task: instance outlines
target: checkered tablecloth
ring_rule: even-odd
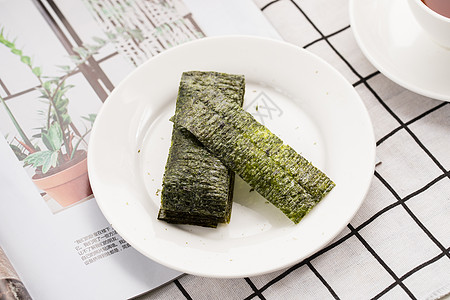
[[[320,56],[346,77],[360,95],[370,114],[375,132],[378,158],[381,162],[376,168],[372,184],[363,205],[354,218],[335,240],[322,250],[292,267],[273,273],[249,278],[231,279],[213,279],[186,275],[140,298],[145,299],[370,299],[438,299],[450,292],[450,114],[450,104],[420,96],[401,87],[390,80],[371,65],[356,44],[349,21],[347,0],[254,0],[257,6],[276,29],[283,39]]]

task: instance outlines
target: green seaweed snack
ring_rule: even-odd
[[[171,223],[197,225],[207,227],[216,227],[220,223],[229,223],[232,205],[232,198],[234,183],[234,172],[229,169],[215,156],[210,153],[189,131],[174,124],[172,132],[172,139],[163,179],[163,186],[161,194],[161,204],[158,219]],[[180,83],[176,105],[176,114],[187,109],[186,105],[190,105],[190,96],[193,89],[198,90],[208,89],[210,91],[228,95],[229,100],[234,102],[238,106],[242,106],[245,88],[245,80],[243,76],[212,72],[191,71],[183,73]]]
[[[230,91],[204,88],[203,83],[199,83],[193,77],[187,80],[189,88],[184,94],[186,98],[185,109],[177,111],[174,120],[175,124],[186,129],[194,135],[207,149],[221,160],[223,164],[235,172],[259,193],[277,207],[290,219],[297,224],[335,185],[327,176],[266,128],[255,120],[252,115],[244,111],[241,106],[235,103],[233,96]]]

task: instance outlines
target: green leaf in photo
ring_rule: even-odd
[[[105,40],[99,37],[93,37],[93,39],[99,46],[103,46],[106,42]]]
[[[26,65],[31,66],[31,58],[28,56],[21,56],[21,61],[26,64]]]
[[[63,95],[69,90],[75,86],[73,85],[69,85],[71,84],[67,85],[63,84],[60,89],[61,94]]]
[[[64,72],[69,72],[71,71],[71,67],[67,65],[58,65],[57,67]]]
[[[93,54],[97,53],[97,52],[100,48],[101,47],[97,45],[87,44],[82,45],[89,51],[89,54]]]
[[[41,151],[33,153],[27,156],[24,160],[25,163],[31,165],[36,168],[38,167],[42,167],[42,173],[46,174],[51,167],[56,167],[57,163],[58,153],[58,151],[54,151],[46,150],[45,151]]]
[[[51,89],[53,82],[53,80],[49,80],[44,82],[43,83],[42,85],[44,89],[45,90],[48,94],[45,94],[44,92],[43,94],[45,97],[49,97],[48,96],[49,93],[50,94],[51,94]]]
[[[81,63],[81,58],[77,55],[70,55],[69,57],[72,62],[78,65],[79,64]]]
[[[55,104],[56,108],[58,111],[63,109],[67,107],[69,103],[69,100],[66,98],[58,98],[56,102],[55,100]]]
[[[70,115],[69,115],[66,113],[62,115],[62,121],[64,126],[66,126],[70,124],[71,123],[71,119]]]
[[[61,129],[58,123],[54,122],[47,131],[43,131],[42,134],[42,140],[43,142],[49,150],[54,151],[59,150],[61,147],[64,141],[63,140],[63,134]]]
[[[82,116],[83,119],[90,122],[92,124],[93,124],[96,118],[97,114],[90,114],[86,117],[87,116]]]
[[[42,171],[44,174],[48,172],[48,171],[51,167],[55,167],[57,166],[58,156],[58,151],[53,151],[50,156],[48,160],[46,160],[42,167]]]
[[[12,53],[17,55],[22,56],[22,51],[20,49],[14,48],[15,49],[11,49],[11,51]]]
[[[34,67],[32,70],[33,74],[37,76],[37,77],[41,77],[42,73],[42,69],[39,67]]]
[[[89,56],[89,52],[85,49],[87,48],[81,47],[76,47],[72,49],[83,59]]]
[[[13,44],[12,42],[5,40],[0,41],[7,47],[13,49],[15,48],[14,42]]]

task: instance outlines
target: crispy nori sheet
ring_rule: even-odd
[[[234,172],[230,170],[215,156],[210,153],[189,131],[174,124],[171,144],[165,170],[161,195],[161,204],[158,219],[171,223],[196,225],[208,227],[215,227],[220,223],[226,223],[230,220],[234,182]],[[199,91],[206,89],[228,95],[229,100],[242,107],[245,85],[245,80],[243,76],[212,72],[191,71],[183,73],[180,83],[176,106],[176,114],[187,109],[186,105],[190,105],[190,98],[193,90]]]
[[[175,114],[175,124],[185,128],[195,135],[202,144],[215,155],[228,167],[239,175],[258,192],[282,211],[296,224],[336,185],[327,176],[289,146],[285,144],[265,127],[256,121],[251,114],[247,113],[230,99],[228,94],[211,90],[196,88],[197,83],[192,83],[189,98],[190,104],[186,105],[186,109]]]

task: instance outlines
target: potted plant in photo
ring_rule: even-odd
[[[96,114],[91,114],[83,117],[85,125],[83,132],[77,129],[73,123],[68,110],[69,100],[65,94],[74,86],[67,83],[68,79],[78,71],[80,66],[109,42],[114,40],[119,35],[113,34],[108,34],[106,39],[94,38],[94,44],[73,48],[77,55],[70,56],[71,65],[59,66],[63,75],[54,77],[44,76],[41,67],[33,65],[31,58],[18,49],[13,41],[8,40],[4,35],[4,29],[0,29],[0,44],[5,46],[32,72],[39,82],[37,89],[40,93],[39,98],[45,102],[45,109],[38,112],[43,118],[43,123],[41,127],[35,129],[36,133],[30,136],[24,131],[4,99],[0,95],[0,100],[18,133],[19,137],[15,136],[9,143],[17,158],[24,163],[24,166],[30,166],[34,168],[32,179],[37,186],[48,194],[62,206],[65,207],[84,199],[92,194],[87,173],[87,153],[81,146],[87,147],[86,137],[90,133]],[[127,33],[123,31],[122,36]]]

